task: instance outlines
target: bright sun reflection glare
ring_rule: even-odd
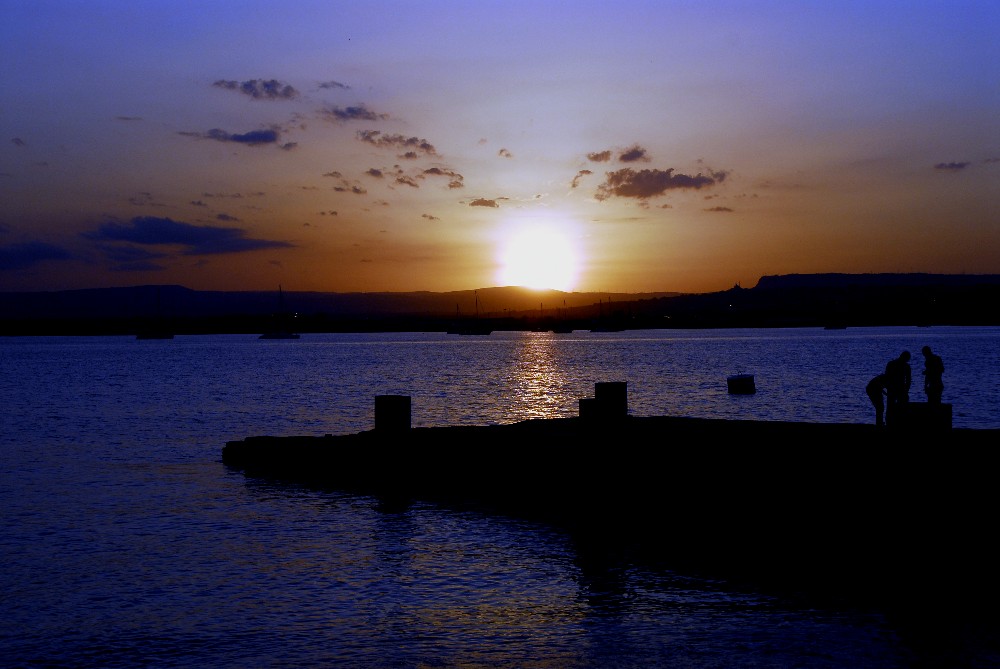
[[[547,227],[531,227],[522,229],[506,240],[501,253],[500,285],[509,286],[521,286],[538,289],[554,289],[572,292],[576,281],[578,269],[578,259],[570,237],[561,231]]]

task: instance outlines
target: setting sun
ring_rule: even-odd
[[[502,248],[500,262],[499,285],[570,291],[574,289],[579,266],[577,254],[568,235],[554,229],[533,227],[523,229],[510,237]]]

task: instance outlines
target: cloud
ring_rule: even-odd
[[[717,212],[727,213],[735,211],[732,208],[724,206],[714,206],[716,207],[706,208],[705,211],[712,212]]]
[[[27,269],[43,262],[51,260],[66,260],[74,258],[72,254],[60,247],[45,242],[28,242],[0,247],[0,271]]]
[[[396,176],[395,183],[403,185],[407,185],[415,188],[419,188],[419,185],[412,177],[405,175]]]
[[[430,176],[443,176],[449,178],[448,188],[453,189],[464,188],[464,176],[456,171],[449,169],[444,169],[436,167],[425,169],[422,174]]]
[[[363,105],[345,107],[335,106],[329,107],[321,110],[321,114],[335,121],[347,121],[358,120],[369,121],[384,120],[390,117],[388,114],[374,112]]]
[[[650,160],[646,150],[638,145],[633,145],[619,154],[618,159],[621,162],[649,162]]]
[[[606,181],[599,185],[595,196],[596,200],[604,200],[614,196],[636,198],[641,200],[661,195],[669,190],[698,189],[712,186],[724,180],[727,174],[723,171],[711,173],[710,177],[700,173],[694,176],[682,174],[674,174],[674,168],[665,170],[653,169],[634,170],[629,167],[619,170],[606,173]]]
[[[340,82],[330,80],[332,81],[322,82],[318,84],[318,88],[323,89],[342,89],[346,90],[351,88],[347,85]]]
[[[398,134],[384,135],[379,131],[373,130],[358,131],[357,136],[359,140],[380,148],[405,149],[409,152],[399,157],[417,157],[418,152],[430,156],[438,156],[435,147],[426,140],[415,137],[407,137]]]
[[[605,151],[589,153],[587,155],[588,160],[595,162],[606,162],[610,160],[612,155],[610,150],[605,150]]]
[[[254,146],[277,143],[279,139],[279,134],[277,130],[273,129],[260,130],[239,134],[232,134],[217,128],[212,129],[205,133],[181,132],[179,134],[186,136],[213,140],[223,142],[231,142]]]
[[[155,264],[150,261],[162,258],[167,254],[152,251],[145,248],[128,245],[105,245],[101,247],[108,258],[118,264],[112,268],[117,271],[132,270],[155,270],[166,269],[161,265]]]
[[[430,214],[424,213],[425,214],[421,214],[421,217],[429,220],[432,221],[440,220],[439,217]]]
[[[115,120],[127,122],[142,121],[143,119],[142,117],[126,116],[120,116],[115,116]]]
[[[375,168],[370,168],[364,173],[375,178],[383,178],[383,174],[382,170]]]
[[[512,158],[512,154],[509,150],[505,148],[501,148],[498,152],[498,156],[504,158]]]
[[[946,163],[939,163],[934,165],[934,169],[938,170],[953,171],[959,171],[964,169],[969,166],[970,162],[950,162]]]
[[[11,139],[11,141],[15,146],[17,146],[21,147],[26,146],[26,142],[20,138],[19,137],[15,137]]]
[[[574,177],[571,183],[571,188],[577,188],[581,179],[585,176],[592,174],[591,170],[584,169],[579,171]]]
[[[482,198],[478,198],[470,202],[469,206],[478,207],[487,207],[498,208],[499,204],[495,200]]]
[[[298,91],[291,85],[273,79],[267,80],[255,79],[241,82],[229,80],[219,80],[213,83],[213,86],[229,90],[237,91],[254,99],[277,100],[295,99],[299,95]]]
[[[197,226],[167,218],[147,217],[135,217],[127,224],[113,222],[105,223],[95,231],[83,234],[84,238],[104,242],[124,242],[146,246],[173,245],[185,247],[184,255],[206,255],[245,252],[271,248],[282,248],[293,247],[291,243],[280,241],[247,238],[245,229],[209,226]]]

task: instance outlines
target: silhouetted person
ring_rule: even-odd
[[[885,404],[884,398],[886,386],[886,378],[884,374],[879,374],[870,380],[866,387],[866,393],[871,401],[875,409],[876,420],[875,422],[877,426],[884,426],[885,422],[884,418]]]
[[[911,368],[909,362],[911,356],[908,350],[903,350],[899,356],[887,363],[884,375],[886,379],[886,424],[891,426],[898,420],[900,405],[908,403],[909,398],[908,394],[911,384]]]
[[[929,346],[923,346],[922,351],[924,358],[924,389],[927,397],[928,403],[935,404],[940,404],[943,390],[943,384],[942,377],[944,369],[943,361],[941,357],[933,353]]]

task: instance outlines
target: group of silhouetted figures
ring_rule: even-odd
[[[866,392],[875,408],[876,416],[876,426],[893,425],[897,419],[901,406],[909,401],[909,393],[911,382],[910,352],[904,349],[898,357],[889,361],[883,373],[876,376],[866,385]],[[929,404],[940,404],[944,387],[942,379],[944,368],[942,358],[933,352],[929,346],[923,346],[922,351],[924,358],[924,390]]]

